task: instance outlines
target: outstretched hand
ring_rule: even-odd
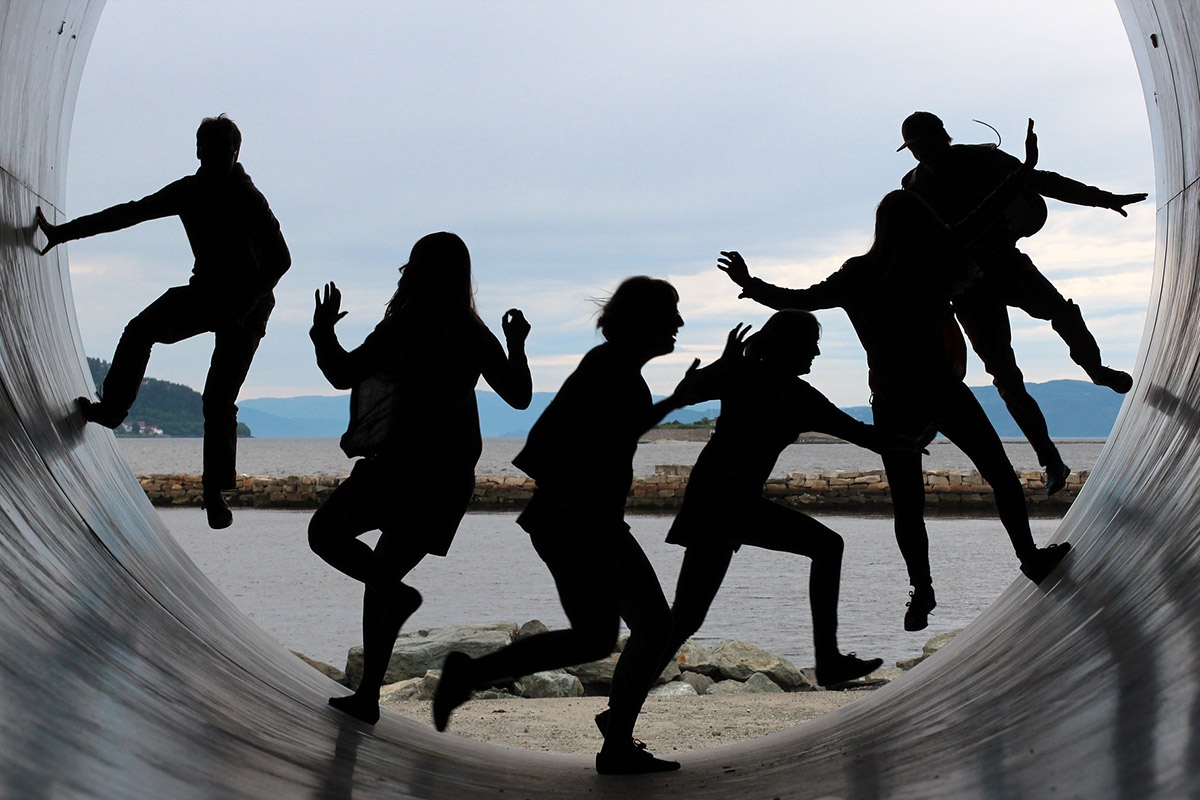
[[[671,396],[675,402],[675,406],[681,408],[695,403],[703,399],[699,393],[699,368],[701,363],[700,359],[694,359]]]
[[[744,352],[745,344],[745,340],[752,326],[742,323],[738,323],[728,334],[725,347],[720,358],[721,360],[734,357],[739,356]]]
[[[1133,193],[1135,194],[1116,195],[1112,195],[1106,207],[1118,213],[1124,217],[1128,216],[1127,212],[1124,210],[1124,206],[1143,201],[1148,197],[1147,193]]]
[[[1039,156],[1038,143],[1037,135],[1034,131],[1034,121],[1031,117],[1028,121],[1027,135],[1025,142],[1025,155],[1024,168],[1031,169],[1037,165]]]
[[[341,293],[332,281],[324,285],[323,296],[321,290],[315,291],[315,308],[313,318],[313,327],[332,329],[336,323],[346,316],[348,312],[340,310]]]
[[[743,287],[752,280],[747,266],[742,256],[736,251],[721,251],[722,258],[718,259],[718,268],[724,272],[738,285]]]
[[[36,227],[46,236],[47,244],[39,251],[39,255],[44,255],[47,253],[61,242],[57,230],[57,226],[50,224],[39,205],[36,209]]]
[[[531,329],[530,325],[520,309],[512,308],[507,311],[502,318],[502,330],[510,346],[523,345]]]

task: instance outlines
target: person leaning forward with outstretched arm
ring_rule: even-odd
[[[210,527],[223,529],[232,523],[232,515],[220,492],[234,488],[237,432],[237,399],[275,303],[273,288],[292,263],[290,254],[272,209],[238,161],[242,135],[232,120],[222,115],[203,119],[195,135],[200,165],[195,174],[183,177],[146,197],[54,226],[38,207],[36,223],[47,239],[43,254],[61,243],[127,228],[148,220],[178,215],[183,225],[196,261],[188,285],[172,287],[129,322],[119,341],[98,403],[84,396],[77,401],[85,419],[113,429],[122,424],[139,391],[154,343],[174,343],[209,331],[215,334],[214,349],[204,389],[203,501]]]
[[[718,265],[742,290],[740,295],[775,309],[796,308],[808,311],[839,307],[846,312],[866,353],[874,423],[882,429],[926,442],[938,431],[946,436],[970,458],[993,489],[997,511],[1025,575],[1037,584],[1046,579],[1070,549],[1066,542],[1039,548],[1032,538],[1024,494],[998,435],[965,382],[965,347],[950,304],[958,287],[970,276],[970,261],[965,249],[1016,192],[1037,162],[1037,139],[1030,119],[1026,144],[1026,160],[971,213],[953,226],[945,226],[916,194],[902,189],[886,194],[876,210],[875,239],[868,253],[849,259],[840,269],[821,282],[802,290],[774,286],[751,276],[744,260],[736,251],[724,251]],[[918,632],[928,626],[928,614],[936,607],[924,514],[925,495],[920,452],[891,451],[881,454],[891,492],[896,538],[913,586],[904,620],[905,630]]]

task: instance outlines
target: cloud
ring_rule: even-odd
[[[558,388],[567,365],[597,342],[589,297],[601,296],[629,274],[665,276],[679,288],[685,321],[678,358],[646,368],[655,392],[673,387],[689,354],[713,352],[734,322],[764,320],[766,311],[743,299],[714,265],[719,250],[739,247],[760,277],[792,287],[818,281],[870,245],[874,206],[913,164],[909,153],[895,153],[901,119],[917,107],[936,111],[960,141],[991,140],[991,132],[970,120],[984,119],[1003,131],[1006,149],[1018,148],[1026,117],[1037,118],[1045,167],[1121,192],[1154,187],[1143,96],[1116,9],[1090,0],[1006,3],[1003,15],[991,3],[757,3],[625,2],[378,3],[266,2],[165,3],[129,0],[107,4],[89,54],[73,128],[66,211],[73,216],[144,195],[194,169],[194,130],[201,116],[227,111],[244,130],[243,160],[280,220],[296,261],[278,289],[278,306],[242,395],[250,397],[292,386],[326,392],[307,339],[314,289],[332,278],[343,289],[350,314],[339,328],[347,342],[360,341],[379,319],[412,242],[432,230],[456,230],[471,247],[481,313],[496,331],[504,309],[520,306],[534,325],[529,344],[539,388]],[[1097,320],[1143,314],[1147,290],[1136,286],[1152,259],[1153,209],[1147,202],[1124,221],[1111,212],[1055,206],[1047,229],[1028,244],[1037,263]],[[126,320],[163,289],[186,281],[191,260],[178,222],[165,220],[72,246],[72,271],[85,343],[109,353]],[[860,350],[840,311],[820,315],[826,331],[813,381],[839,396],[865,396]],[[202,379],[205,349],[156,347],[151,372]]]

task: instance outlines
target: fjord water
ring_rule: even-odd
[[[308,511],[238,510],[232,529],[209,531],[199,509],[173,509],[160,512],[168,527],[210,579],[252,619],[285,646],[341,667],[348,648],[360,642],[361,587],[320,562],[307,548]],[[997,519],[929,519],[931,558],[939,603],[925,632],[905,633],[901,624],[909,585],[887,518],[817,515],[820,520],[844,536],[846,544],[838,632],[842,648],[891,662],[918,654],[928,637],[966,625],[1013,581],[1022,579],[1004,531]],[[458,624],[538,619],[555,628],[566,625],[551,578],[510,513],[471,513],[465,518],[448,558],[428,558],[410,577],[426,599],[406,630]],[[717,601],[697,638],[708,646],[725,639],[741,639],[809,667],[813,662],[807,589],[808,559],[744,548],[734,560]],[[350,463],[328,439],[259,439],[242,441],[239,469],[250,474],[345,474]],[[134,472],[199,472],[200,440],[120,440]],[[817,444],[790,446],[777,467],[777,473],[878,468],[876,456],[847,445]],[[671,516],[630,514],[631,527],[652,560],[669,599],[683,550],[663,542]],[[699,443],[658,443],[639,447],[638,473],[651,474],[655,464],[694,462]],[[489,439],[479,473],[518,474],[507,462],[522,440]],[[1065,442],[1061,448],[1075,468],[1089,469],[1103,445],[1098,442]],[[926,468],[968,469],[966,459],[951,445],[934,443]],[[1041,545],[1053,534],[1058,519],[1033,519],[1034,537]],[[1006,444],[1017,468],[1037,469],[1030,454],[1023,465],[1017,458],[1030,448],[1022,441]]]

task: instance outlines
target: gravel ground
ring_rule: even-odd
[[[670,753],[705,749],[765,735],[800,724],[862,697],[868,689],[767,694],[710,695],[698,697],[649,697],[637,724],[636,736],[647,743],[652,753],[669,757]],[[472,700],[455,711],[447,731],[467,738],[526,749],[580,755],[594,755],[602,742],[592,718],[607,706],[605,697],[577,698],[532,700],[528,699]],[[431,710],[429,701],[407,700],[387,704],[387,708],[431,725]]]

